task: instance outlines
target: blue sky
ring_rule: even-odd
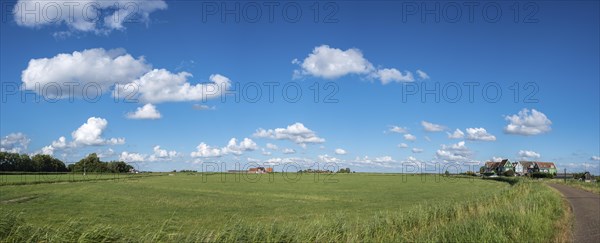
[[[281,164],[294,162],[304,166],[322,166],[332,163],[358,171],[401,172],[406,164],[416,164],[429,171],[436,164],[472,164],[497,159],[553,161],[562,169],[600,173],[599,3],[591,1],[477,3],[469,19],[469,5],[464,3],[428,2],[281,2],[275,6],[268,2],[116,1],[74,1],[73,16],[69,17],[69,5],[62,1],[22,1],[2,4],[0,75],[2,90],[0,126],[2,150],[32,154],[46,153],[73,163],[92,151],[101,154],[104,160],[125,160],[144,170],[200,169],[208,162],[224,162],[231,170],[235,163]],[[114,89],[138,98],[136,102],[114,95]],[[89,17],[95,10],[101,10],[99,19]],[[102,95],[92,100],[98,87],[102,89]],[[258,86],[262,95],[253,101]],[[429,14],[422,9],[436,9],[440,11]],[[88,87],[86,97],[82,97],[82,87]],[[76,85],[70,95],[67,84]],[[53,97],[57,90],[63,91],[61,97]],[[135,86],[135,92],[121,89]],[[303,94],[296,98],[297,88]]]

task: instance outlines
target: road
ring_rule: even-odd
[[[564,185],[558,184],[551,184],[549,185],[561,192],[565,198],[569,201],[572,207],[575,219],[574,232],[574,242],[600,242],[600,195],[578,189]]]

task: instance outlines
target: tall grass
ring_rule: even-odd
[[[118,228],[100,224],[89,227],[74,219],[61,224],[36,227],[22,220],[18,214],[7,212],[1,213],[0,226],[0,240],[6,242],[46,241],[53,242],[195,242],[200,241],[259,242],[350,242],[362,241],[373,242],[514,242],[528,241],[549,242],[562,238],[556,236],[565,230],[564,226],[558,225],[566,214],[561,197],[542,183],[534,182],[520,182],[507,189],[461,201],[453,201],[427,202],[406,210],[391,210],[381,211],[368,217],[356,217],[350,213],[333,213],[329,215],[316,216],[303,221],[276,220],[270,223],[251,221],[240,218],[233,218],[226,224],[215,230],[199,229],[192,232],[182,233],[177,222],[172,219],[166,219],[160,228],[140,228],[140,232],[126,232]]]

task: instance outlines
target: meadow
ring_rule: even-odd
[[[81,173],[48,173],[40,172],[42,173],[24,172],[0,172],[0,186],[7,185],[16,185],[39,184],[51,183],[70,182],[79,182],[103,180],[113,180],[111,181],[133,179],[151,176],[155,176],[162,175],[159,173],[139,174],[121,173],[86,173],[85,175]]]
[[[77,183],[67,182],[0,186],[0,240],[7,242],[40,241],[65,242],[154,242],[233,241],[303,242],[308,241],[474,241],[509,242],[529,240],[542,241],[565,241],[569,219],[559,195],[542,183],[532,182],[509,183],[475,178],[388,174],[339,174],[332,176],[313,174],[287,174],[277,173],[266,175],[175,173],[176,174],[115,180],[94,180]]]

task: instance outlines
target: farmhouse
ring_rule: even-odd
[[[258,174],[271,173],[273,172],[273,168],[258,167],[252,168],[247,169],[249,170],[228,170],[228,173],[253,173]]]
[[[505,159],[500,162],[485,162],[485,173],[492,173],[501,174],[507,171],[512,170],[518,175],[527,175],[536,172],[546,173],[553,174],[557,174],[557,168],[553,162],[547,162],[525,161],[520,161],[512,163],[507,159]]]
[[[535,172],[535,162],[527,161],[521,161],[517,162],[520,163],[522,165],[523,169],[523,174],[521,175],[526,175]]]
[[[535,164],[534,171],[537,172],[548,173],[552,174],[556,174],[557,173],[557,169],[553,162],[535,162]]]
[[[513,168],[513,164],[507,159],[505,159],[500,162],[486,162],[485,167],[486,167],[485,172],[486,173],[491,173],[493,172],[499,174],[503,173],[510,170],[514,170]]]
[[[523,165],[519,162],[513,162],[512,165],[514,169],[515,174],[519,175],[523,175],[524,174],[523,171],[524,171],[523,169]]]
[[[273,168],[257,167],[255,168],[249,168],[248,173],[256,173],[258,174],[271,173],[273,172]]]

